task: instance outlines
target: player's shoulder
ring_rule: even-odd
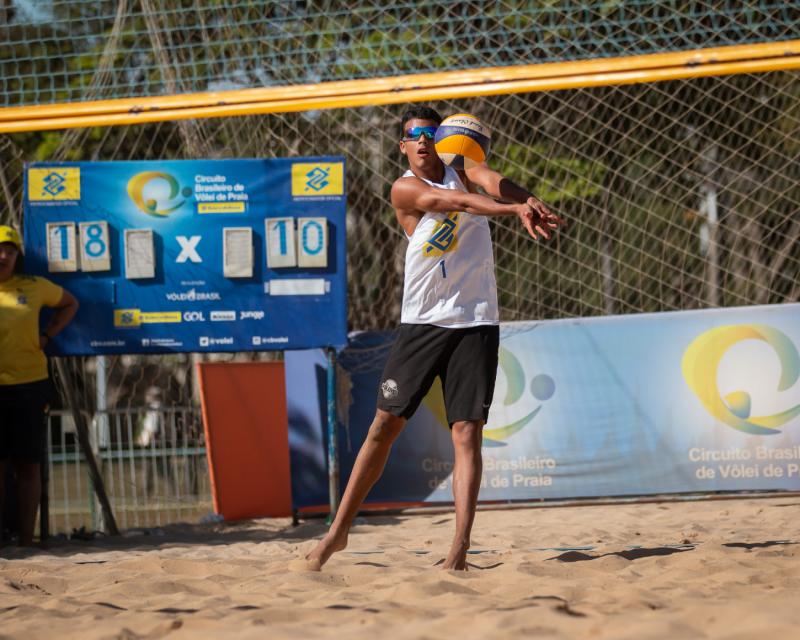
[[[424,181],[409,170],[402,174],[402,175],[395,179],[393,186],[398,185],[412,184],[419,183],[424,183]]]
[[[396,179],[392,185],[391,191],[393,196],[408,193],[421,188],[430,187],[425,181],[412,173],[408,173],[403,175]]]
[[[411,235],[417,222],[425,214],[418,202],[422,189],[429,188],[428,184],[415,175],[411,174],[396,179],[392,186],[391,193],[391,202],[397,218],[407,235]]]

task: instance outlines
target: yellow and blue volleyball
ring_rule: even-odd
[[[435,135],[435,150],[444,163],[458,170],[462,170],[484,162],[488,154],[491,135],[490,129],[475,116],[468,114],[455,114],[444,119],[438,128]]]

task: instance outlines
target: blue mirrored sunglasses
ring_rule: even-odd
[[[438,127],[432,126],[416,126],[406,130],[403,140],[406,141],[412,140],[416,142],[422,134],[427,140],[433,140]]]

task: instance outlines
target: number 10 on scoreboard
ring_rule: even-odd
[[[267,254],[267,263],[270,268],[302,267],[323,268],[328,266],[328,242],[327,219],[323,217],[302,217],[297,219],[290,217],[265,219]]]

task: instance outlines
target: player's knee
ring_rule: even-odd
[[[458,446],[472,447],[479,446],[482,440],[483,421],[459,421],[452,424],[452,438],[454,443]]]
[[[380,444],[391,444],[400,432],[405,422],[403,418],[391,414],[382,410],[378,410],[368,432],[368,438],[374,442]]]

